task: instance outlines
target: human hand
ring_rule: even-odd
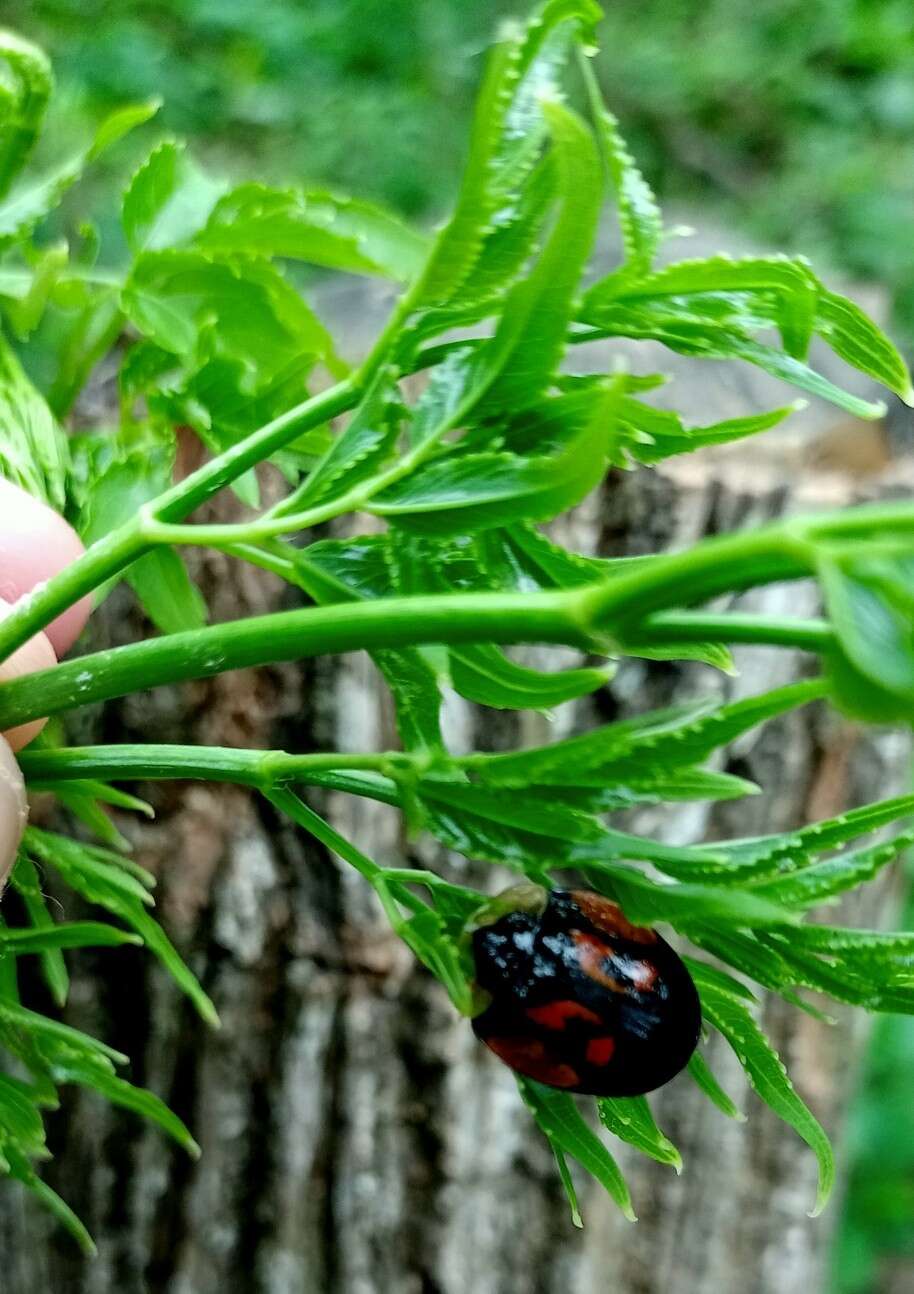
[[[0,616],[4,615],[18,599],[71,563],[83,550],[81,542],[69,525],[46,505],[0,477]],[[0,890],[11,870],[28,815],[24,783],[14,753],[38,735],[45,721],[37,720],[0,734]],[[87,599],[73,607],[0,664],[0,682],[51,666],[66,652],[80,632],[89,614],[90,603]]]

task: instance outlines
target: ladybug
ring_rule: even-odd
[[[478,998],[484,1004],[471,1023],[476,1034],[509,1068],[546,1085],[572,1092],[602,1096],[634,1096],[664,1085],[686,1065],[699,1040],[701,1018],[698,994],[683,961],[655,930],[629,924],[618,905],[594,892],[582,890],[549,890],[525,883],[506,890],[477,914],[471,936]]]

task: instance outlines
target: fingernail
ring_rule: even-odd
[[[14,755],[7,741],[0,736],[0,891],[4,887],[17,855],[18,848],[28,820],[28,808],[24,780]]]

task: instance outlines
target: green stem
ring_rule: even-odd
[[[68,608],[148,551],[157,540],[146,533],[145,527],[178,522],[232,481],[294,439],[298,434],[354,406],[362,391],[351,378],[292,408],[200,468],[157,498],[145,514],[141,513],[91,547],[86,554],[19,603],[0,625],[0,662]]]
[[[591,649],[595,642],[585,631],[579,613],[581,590],[525,594],[474,593],[401,598],[310,608],[221,624],[196,631],[174,634],[88,655],[0,686],[0,730],[77,706],[192,678],[203,678],[234,669],[337,652],[428,643],[483,641],[503,643],[535,642],[562,643]]]
[[[815,568],[815,551],[806,539],[800,523],[791,522],[709,540],[683,552],[661,558],[626,575],[620,575],[590,589],[585,606],[586,621],[596,629],[604,627],[624,641],[625,633],[653,612],[676,606],[686,598],[690,604],[696,604],[723,593],[738,591],[782,580],[791,580],[809,576]]]
[[[361,388],[353,378],[349,378],[293,407],[201,467],[156,499],[151,507],[156,520],[167,523],[180,521],[221,489],[282,448],[302,432],[334,417],[353,407],[361,396]]]
[[[693,642],[717,642],[776,645],[818,652],[826,651],[834,643],[834,632],[827,621],[816,619],[805,620],[773,618],[747,613],[727,613],[717,614],[687,611],[659,613],[649,616],[637,629],[651,643],[686,641]]]
[[[208,542],[180,532],[180,539],[170,538],[166,527],[175,526],[232,481],[291,442],[297,435],[354,407],[387,355],[401,323],[412,308],[416,286],[402,297],[361,368],[345,380],[287,410],[164,492],[136,517],[101,540],[83,556],[29,597],[21,600],[0,625],[0,662],[80,599],[89,594],[158,544],[165,542]],[[214,527],[213,531],[228,529],[227,541],[247,538],[236,529]]]
[[[264,751],[182,745],[125,745],[25,750],[20,757],[20,765],[27,781],[45,783],[74,780],[95,779],[118,781],[188,779],[228,782],[268,789],[287,781],[308,782],[313,775],[329,770],[369,770],[387,774],[400,766],[410,767],[416,762],[411,756],[396,752],[369,754],[326,753],[295,755],[279,750]]]
[[[149,640],[79,658],[0,686],[0,730],[81,705],[188,679],[208,677],[229,670],[344,651],[423,644],[484,641],[502,643],[557,643],[591,650],[599,644],[593,610],[596,605],[600,625],[605,625],[606,585],[568,591],[531,594],[449,594],[337,604],[253,618]],[[640,623],[631,641],[717,640],[788,645],[820,651],[830,643],[830,630],[824,623],[681,612]],[[608,582],[613,589],[622,579]]]
[[[352,512],[370,509],[371,500],[384,490],[408,476],[433,454],[448,431],[461,423],[465,414],[479,396],[475,391],[445,419],[441,421],[433,435],[429,435],[402,455],[386,469],[320,505],[297,510],[287,499],[255,520],[221,525],[170,525],[154,518],[146,522],[146,536],[155,542],[179,545],[199,545],[227,549],[239,543],[265,541],[311,528]]]

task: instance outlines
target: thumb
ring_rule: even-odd
[[[0,891],[3,887],[15,861],[18,848],[27,820],[28,812],[24,781],[17,762],[7,741],[0,736]]]

